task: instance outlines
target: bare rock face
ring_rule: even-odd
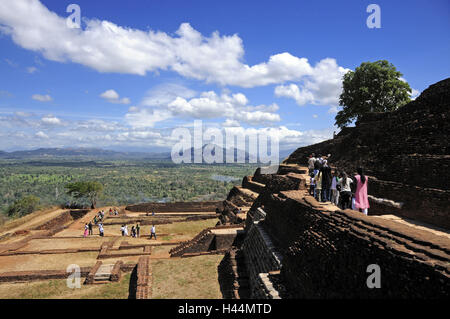
[[[369,194],[377,198],[383,198],[404,204],[400,210],[371,201],[371,213],[379,214],[392,213],[450,229],[450,145],[449,141],[450,123],[450,77],[430,86],[415,100],[394,112],[365,114],[355,127],[344,128],[334,139],[298,149],[286,159],[284,163],[306,164],[308,156],[312,153],[325,155],[331,154],[330,161],[332,165],[352,175],[358,166],[364,167],[367,175],[374,178],[369,179]]]

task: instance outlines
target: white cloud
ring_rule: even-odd
[[[48,139],[49,137],[48,135],[41,131],[38,132],[34,135],[38,138],[43,139]]]
[[[272,84],[279,84],[290,81],[296,82],[305,80],[302,95],[310,93],[318,96],[311,97],[307,96],[306,100],[321,103],[336,100],[336,72],[340,73],[341,67],[336,71],[336,62],[332,59],[323,59],[313,68],[305,57],[297,57],[287,52],[271,55],[267,61],[252,65],[243,63],[245,53],[242,39],[237,35],[221,35],[216,31],[209,37],[201,34],[188,23],[182,23],[174,35],[159,31],[145,31],[117,25],[111,22],[85,18],[83,28],[71,29],[66,26],[66,19],[49,10],[37,0],[18,0],[14,1],[1,1],[0,6],[0,16],[1,30],[10,36],[16,44],[26,49],[43,53],[44,57],[50,60],[63,62],[68,61],[81,64],[101,72],[111,72],[144,75],[149,72],[157,72],[161,70],[172,70],[183,76],[221,85],[233,85],[247,88]]]
[[[195,96],[196,92],[179,84],[173,83],[164,83],[153,88],[147,92],[144,98],[141,103],[144,106],[154,106],[163,107],[167,106],[170,102],[174,101],[177,97],[186,98],[191,98]]]
[[[115,90],[111,89],[110,89],[100,94],[100,97],[104,98],[106,100],[111,103],[118,104],[129,104],[131,103],[130,99],[126,97],[121,99],[119,95]]]
[[[157,123],[168,119],[172,117],[172,115],[169,111],[165,110],[155,109],[157,110],[152,110],[144,108],[145,109],[137,109],[130,112],[125,115],[125,121],[133,127],[141,128],[148,127],[153,127]]]
[[[53,100],[51,96],[47,94],[45,95],[38,94],[34,94],[33,96],[32,94],[32,99],[42,102],[48,102]]]
[[[38,69],[37,68],[32,66],[33,67],[29,67],[26,69],[28,73],[32,74],[33,73],[37,71]]]
[[[412,87],[412,91],[410,95],[411,99],[414,100],[420,95],[420,91],[417,90],[413,88]]]
[[[285,97],[294,99],[298,105],[312,104],[317,105],[338,105],[339,101],[339,96],[342,90],[342,76],[350,70],[338,66],[334,59],[328,58],[317,63],[311,72],[311,74],[303,78],[300,86],[292,83],[288,85],[280,85],[275,88],[275,95],[279,97]]]
[[[253,106],[247,105],[248,101],[245,95],[241,93],[233,94],[224,93],[218,96],[214,91],[202,92],[199,97],[188,100],[178,97],[172,102],[168,104],[168,109],[174,116],[203,119],[214,118],[220,118],[224,117],[233,120],[238,120],[252,124],[260,124],[277,122],[281,120],[279,115],[274,113],[279,107],[275,104],[267,106],[265,105]]]
[[[222,127],[240,127],[240,125],[238,121],[229,119],[225,119],[227,120],[223,123],[222,122]]]
[[[60,125],[62,124],[60,119],[56,117],[52,116],[46,116],[41,119],[42,123],[46,125]]]

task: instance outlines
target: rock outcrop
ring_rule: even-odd
[[[374,214],[392,213],[450,229],[450,145],[449,141],[450,123],[450,78],[432,85],[421,94],[417,99],[393,112],[385,113],[372,113],[364,115],[355,127],[344,128],[334,139],[297,149],[286,159],[284,163],[306,165],[307,157],[312,153],[325,155],[331,154],[330,160],[332,165],[352,175],[358,166],[364,167],[370,177],[369,194],[377,198],[382,198],[404,204],[400,210],[372,200],[370,212]]]
[[[450,233],[433,225],[450,228],[448,174],[449,154],[448,133],[450,129],[449,118],[450,78],[431,86],[414,101],[392,113],[366,115],[352,128],[344,129],[335,139],[298,149],[281,165],[276,174],[262,174],[259,168],[252,177],[243,178],[242,187],[236,187],[230,193],[221,210],[220,224],[245,224],[245,236],[242,242],[231,249],[225,256],[219,267],[219,279],[224,297],[235,298],[246,296],[253,298],[448,298],[450,294]],[[351,173],[359,166],[365,167],[369,177],[369,191],[372,205],[368,216],[356,211],[340,209],[330,203],[318,203],[307,191],[309,180],[306,165],[308,155],[312,153],[332,154],[330,159],[333,166]],[[381,286],[375,288],[368,283],[374,268],[380,270]],[[369,216],[382,214],[393,214],[389,216]]]

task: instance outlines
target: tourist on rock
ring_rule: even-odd
[[[89,231],[89,235],[93,235],[93,228],[92,221],[90,221],[88,225]]]
[[[315,159],[313,154],[311,154],[308,159],[308,166],[309,174],[311,174],[313,172],[314,168]]]
[[[87,223],[85,224],[84,237],[87,237],[89,233],[89,227]]]
[[[121,229],[122,236],[125,236],[125,225],[122,225],[120,229]]]
[[[354,210],[358,209],[361,213],[362,211],[366,216],[368,213],[368,208],[370,208],[369,202],[368,199],[368,180],[367,176],[364,175],[363,168],[359,167],[361,168],[356,169],[358,174],[354,176],[354,177],[356,181],[355,200],[355,205]]]
[[[340,187],[339,183],[340,179],[339,179],[337,171],[335,170],[333,173],[332,181],[331,186],[331,193],[332,191],[331,201],[333,204],[337,206],[339,202],[339,193]]]
[[[126,224],[124,227],[124,236],[128,236],[129,235],[128,231],[128,227]]]
[[[321,201],[322,189],[322,172],[323,171],[319,170],[316,176],[314,177],[316,186],[315,187],[315,196],[316,200],[320,202]]]
[[[103,225],[102,223],[99,223],[98,227],[99,225],[99,234],[102,238],[104,236],[104,232]]]
[[[317,158],[314,163],[314,169],[313,171],[314,175],[317,175],[321,167],[321,164],[319,160],[317,159],[319,158]]]
[[[150,238],[151,240],[154,235],[156,241],[156,238],[157,240],[155,227],[153,224],[151,228]]]
[[[331,201],[331,191],[330,191],[332,179],[331,169],[328,165],[326,160],[324,160],[323,163],[322,170],[321,168],[322,174],[322,202]]]
[[[320,153],[317,159],[317,160],[320,164],[320,168],[322,166],[323,162],[323,157]]]
[[[134,239],[136,236],[136,230],[134,226],[132,226],[131,231],[131,235]]]
[[[351,199],[352,195],[351,190],[351,185],[353,182],[353,180],[347,176],[348,175],[344,172],[343,172],[341,177],[342,177],[340,182],[341,190],[340,194],[341,200],[341,207],[342,209],[346,209],[351,208]]]
[[[140,237],[140,226],[138,222],[136,226],[136,231],[137,237]]]
[[[316,188],[315,176],[313,172],[310,175],[310,187],[309,194],[314,197],[315,197],[315,186]]]

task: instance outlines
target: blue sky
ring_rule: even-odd
[[[204,125],[243,133],[263,131],[280,138],[280,149],[291,149],[332,137],[342,74],[366,61],[385,59],[394,64],[417,94],[432,84],[449,76],[450,64],[450,3],[446,1],[166,1],[76,1],[0,0],[0,150],[12,150],[42,147],[96,147],[130,150],[161,150],[170,148],[174,141],[169,138],[173,128],[192,125],[195,120],[202,120]],[[77,3],[81,9],[81,29],[69,29],[65,24],[69,3]],[[381,9],[381,29],[368,29],[366,6],[375,2]]]

